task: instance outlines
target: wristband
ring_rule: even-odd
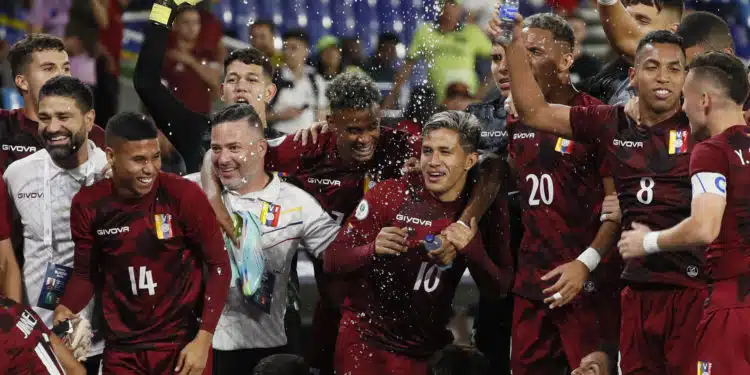
[[[149,18],[150,20],[163,25],[168,26],[168,25],[172,10],[168,7],[160,4],[155,3],[152,8]]]
[[[577,260],[583,263],[589,270],[591,273],[597,267],[601,260],[601,257],[597,250],[591,247],[589,247],[577,257]]]
[[[657,253],[662,251],[658,245],[658,238],[661,231],[654,231],[648,233],[644,236],[643,243],[644,250],[648,254],[652,254]]]
[[[617,3],[620,0],[597,0],[599,4],[606,6],[611,6]]]
[[[471,227],[463,221],[462,220],[458,220],[457,223],[460,224],[469,229],[471,229]]]

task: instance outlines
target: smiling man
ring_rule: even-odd
[[[367,193],[325,254],[325,271],[344,276],[348,282],[336,350],[335,363],[336,373],[356,375],[427,375],[428,358],[450,342],[451,336],[446,327],[452,311],[451,303],[456,288],[467,266],[475,280],[481,287],[500,295],[504,294],[513,275],[495,265],[484,250],[475,217],[468,223],[454,223],[455,218],[464,209],[468,196],[465,191],[469,171],[477,162],[480,127],[476,118],[464,112],[450,111],[436,114],[424,127],[422,136],[421,173],[382,182]],[[439,234],[455,245],[459,252],[449,269],[429,256],[424,242]]]

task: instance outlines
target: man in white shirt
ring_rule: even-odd
[[[336,236],[339,227],[321,207],[314,198],[302,190],[265,171],[264,158],[268,146],[264,136],[261,120],[253,108],[245,104],[234,104],[215,114],[212,123],[210,160],[214,170],[225,189],[222,193],[223,200],[229,212],[244,211],[257,216],[260,222],[262,252],[265,256],[265,267],[263,281],[258,293],[264,293],[260,299],[271,300],[264,306],[248,306],[236,284],[232,282],[226,305],[214,334],[213,343],[214,352],[213,375],[248,373],[263,357],[286,352],[287,339],[284,328],[284,322],[289,276],[293,258],[299,247],[303,247],[310,255],[321,258],[324,251]],[[198,173],[187,177],[192,180],[199,181]]]
[[[20,217],[23,229],[24,245],[23,250],[25,261],[23,266],[24,302],[33,308],[47,326],[52,328],[54,310],[72,273],[74,248],[70,227],[70,209],[73,196],[85,185],[89,185],[100,179],[107,164],[105,153],[89,140],[89,133],[94,125],[93,95],[88,87],[75,77],[59,76],[49,80],[40,90],[38,108],[39,132],[45,148],[11,164],[3,175],[9,194]],[[101,336],[97,335],[97,321],[93,320],[94,302],[93,298],[80,315],[93,322],[95,335],[88,353],[77,353],[81,357],[88,357],[85,364],[88,374],[97,374],[104,345]]]

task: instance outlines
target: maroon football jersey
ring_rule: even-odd
[[[26,375],[59,374],[65,374],[59,361],[54,353],[50,339],[51,333],[42,320],[31,308],[27,308],[4,296],[0,295],[0,368],[3,374]]]
[[[410,157],[420,157],[421,140],[401,131],[382,127],[374,155],[369,163],[359,166],[345,165],[339,157],[336,145],[336,137],[331,132],[320,135],[316,144],[309,143],[305,146],[293,140],[293,135],[269,141],[270,146],[265,157],[266,170],[278,172],[289,181],[312,195],[331,216],[339,223],[352,213],[358,202],[368,190],[380,181],[401,176],[401,168]]]
[[[10,202],[10,198],[8,195],[7,188],[4,179],[0,178],[0,240],[3,240],[9,238],[11,234],[12,212],[12,205]]]
[[[38,132],[38,123],[28,118],[21,109],[11,110],[0,110],[0,172],[4,172],[8,165],[14,161],[22,158],[44,148],[44,146]],[[100,148],[104,148],[104,130],[95,124],[88,137]]]
[[[602,178],[611,175],[605,160],[605,154],[599,150],[596,144],[573,141],[528,127],[516,120],[508,120],[509,143],[508,149],[516,167],[524,228],[524,235],[519,249],[517,270],[513,292],[529,299],[544,300],[542,290],[552,284],[542,282],[541,277],[556,267],[576,259],[580,253],[590,246],[600,227],[600,212],[604,194]],[[583,106],[600,105],[600,101],[584,93],[580,93],[573,98],[573,104]],[[587,288],[592,288],[593,284],[588,283]]]
[[[512,270],[499,269],[489,258],[483,247],[480,236],[476,236],[469,246],[461,251],[449,269],[441,270],[437,261],[429,258],[422,242],[428,234],[437,234],[457,219],[465,203],[464,198],[451,202],[441,202],[425,189],[420,174],[399,179],[383,181],[367,193],[325,254],[325,271],[348,275],[350,287],[343,308],[353,311],[360,317],[356,327],[365,339],[388,350],[419,358],[426,358],[450,342],[450,335],[445,327],[452,313],[451,305],[455,290],[467,266],[477,284],[500,296],[507,290],[512,278]],[[410,227],[409,250],[398,256],[375,256],[375,239],[383,227]]]
[[[140,199],[124,200],[116,197],[112,180],[108,179],[81,189],[74,197],[71,210],[71,229],[75,245],[74,272],[61,303],[76,312],[83,308],[90,299],[95,285],[101,286],[103,312],[106,323],[105,340],[107,347],[150,348],[182,345],[193,339],[198,329],[213,332],[225,303],[231,272],[221,232],[206,196],[197,185],[176,175],[160,172],[150,193]],[[207,265],[204,286],[202,268]]]
[[[639,126],[626,115],[622,106],[602,106],[572,107],[570,111],[570,122],[575,140],[596,143],[606,152],[615,183],[622,212],[622,227],[630,229],[633,221],[648,225],[653,230],[669,229],[690,215],[691,187],[689,172],[690,155],[695,144],[687,118],[682,111],[671,118],[650,127]],[[702,287],[704,278],[702,267],[703,261],[702,248],[682,252],[664,252],[637,259],[628,260],[622,276],[627,281],[694,287]]]

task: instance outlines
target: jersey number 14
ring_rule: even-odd
[[[136,283],[135,267],[132,266],[128,267],[131,285],[131,288],[133,295],[138,296],[138,290],[148,290],[148,294],[152,296],[155,295],[155,289],[158,284],[153,281],[152,271],[148,270],[145,266],[141,266],[139,269],[138,283]]]

